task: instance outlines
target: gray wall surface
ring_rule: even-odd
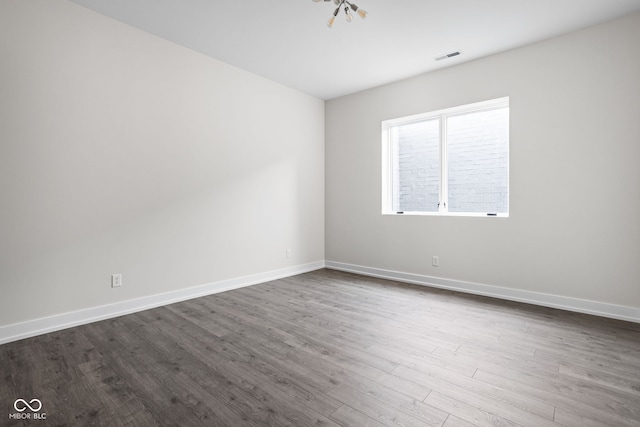
[[[640,13],[542,42],[326,102],[326,259],[330,261],[622,305],[640,308],[640,119],[640,48]],[[510,216],[506,218],[401,215],[382,215],[381,121],[510,96]],[[431,256],[440,256],[440,267],[431,266]]]
[[[69,2],[60,0],[0,1],[0,199],[3,204],[0,225],[0,326],[100,306],[324,260],[324,102],[133,28]],[[112,290],[109,282],[112,273],[122,273],[123,287]],[[291,249],[292,258],[285,258],[285,249]]]

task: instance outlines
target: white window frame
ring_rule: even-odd
[[[447,118],[482,111],[487,111],[504,108],[509,108],[509,96],[490,100],[404,117],[382,121],[382,215],[412,215],[445,216],[505,217],[509,217],[509,200],[507,200],[507,213],[454,212],[449,212],[446,205],[448,201],[447,140]],[[391,129],[395,126],[409,124],[428,120],[439,120],[440,126],[440,191],[439,210],[435,212],[414,211],[410,212],[397,212],[393,210],[392,155]],[[507,183],[508,191],[510,191],[508,178]]]

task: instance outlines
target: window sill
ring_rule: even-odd
[[[438,212],[382,212],[382,215],[405,216],[419,216],[452,217],[473,217],[496,218],[508,218],[510,214],[506,213],[489,214],[487,213],[466,213],[448,212],[444,213]]]

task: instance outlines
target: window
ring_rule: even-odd
[[[503,216],[508,216],[509,200],[509,98],[502,98],[494,100],[382,122],[383,156],[383,214],[421,214]]]

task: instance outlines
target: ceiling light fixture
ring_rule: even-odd
[[[337,6],[330,19],[327,24],[329,28],[332,28],[335,22],[336,18],[342,8],[344,10],[347,22],[352,22],[353,18],[351,11],[358,14],[362,19],[367,18],[367,12],[356,5],[346,0],[312,0],[315,2],[328,2],[333,1]]]

